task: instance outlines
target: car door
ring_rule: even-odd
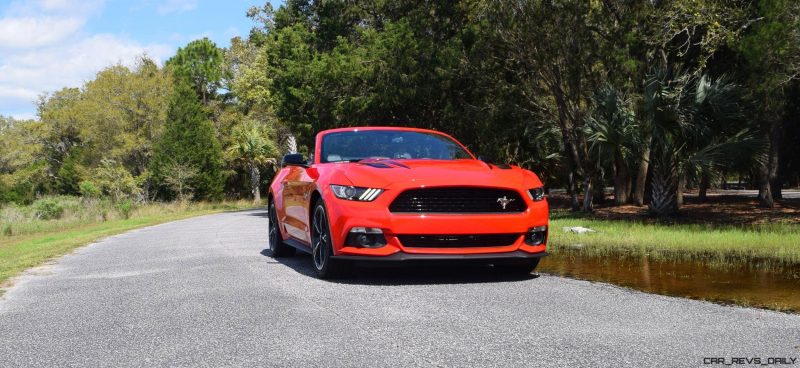
[[[283,197],[286,217],[284,221],[284,227],[288,235],[305,243],[310,244],[310,239],[309,230],[310,226],[309,217],[309,211],[311,194],[315,188],[315,183],[316,175],[311,175],[316,173],[316,169],[312,167],[307,168],[298,166],[293,166],[284,178],[281,183],[283,187]]]

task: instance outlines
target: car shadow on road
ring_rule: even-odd
[[[344,277],[325,281],[343,284],[370,285],[380,286],[395,285],[457,284],[481,283],[517,282],[535,279],[540,276],[536,273],[524,275],[519,275],[504,273],[502,269],[486,265],[475,265],[459,263],[446,263],[436,262],[435,264],[425,265],[383,264],[356,264],[351,274]],[[317,278],[309,254],[299,254],[294,256],[277,258],[276,260],[304,276]],[[266,248],[260,254],[271,259]]]
[[[252,209],[248,209],[250,210],[236,211],[239,212],[250,212],[246,215],[255,217],[268,218],[269,216],[269,212],[265,210],[261,209],[254,210]]]

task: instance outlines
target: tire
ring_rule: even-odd
[[[268,208],[269,248],[271,257],[275,258],[295,255],[296,249],[284,243],[278,225],[277,213],[274,204],[271,200]]]
[[[500,265],[499,268],[503,273],[517,275],[527,275],[534,271],[539,264],[540,258],[535,258],[531,259],[527,259],[522,262],[517,262],[510,264],[504,265]]]
[[[350,267],[349,263],[332,258],[333,252],[333,245],[326,207],[320,198],[316,203],[312,214],[311,229],[312,251],[312,264],[317,275],[321,279],[327,279],[340,277],[349,273]]]

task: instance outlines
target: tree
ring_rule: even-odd
[[[701,0],[697,1],[632,1],[626,2],[602,1],[598,11],[593,12],[591,27],[598,36],[596,40],[602,46],[598,48],[598,56],[604,66],[605,80],[636,101],[636,105],[642,105],[641,99],[648,94],[647,88],[653,86],[643,82],[650,71],[658,65],[681,65],[689,74],[696,76],[705,72],[712,66],[724,65],[728,61],[720,57],[750,24],[746,16],[746,2]],[[644,205],[647,180],[649,174],[652,137],[648,135],[652,130],[645,118],[637,121],[638,129],[638,159],[634,166],[635,178],[632,193],[632,201],[639,206]],[[637,108],[637,116],[643,116],[647,114]]]
[[[233,132],[233,144],[229,146],[227,152],[232,161],[237,162],[246,167],[250,175],[250,190],[255,203],[260,203],[261,199],[260,191],[261,181],[261,176],[260,167],[268,163],[276,164],[277,149],[275,144],[268,136],[262,127],[253,122],[245,122],[235,128]]]
[[[93,177],[93,183],[96,183],[101,191],[110,196],[114,202],[118,202],[124,199],[138,195],[140,191],[132,175],[123,166],[111,159],[103,159],[99,167],[94,170]]]
[[[167,74],[145,55],[137,59],[133,68],[120,65],[113,65],[100,71],[93,80],[87,82],[80,88],[68,88],[41,97],[38,108],[39,121],[33,124],[22,124],[21,129],[28,130],[28,138],[34,137],[42,151],[37,159],[46,164],[47,174],[50,178],[45,185],[45,192],[74,195],[79,192],[78,184],[105,160],[112,160],[123,166],[137,181],[146,194],[149,186],[147,168],[153,153],[153,143],[163,130],[172,82]],[[25,151],[24,147],[16,151]]]
[[[596,62],[597,37],[590,26],[589,18],[594,10],[591,2],[551,2],[530,0],[526,1],[490,1],[487,7],[488,20],[496,30],[496,44],[499,49],[497,56],[507,61],[506,68],[529,94],[529,105],[542,107],[550,112],[560,131],[569,170],[569,187],[573,210],[592,211],[593,191],[597,181],[597,173],[588,156],[588,150],[582,128],[586,118],[591,97],[590,93],[598,75],[592,67]],[[578,182],[583,179],[584,205],[578,203]]]
[[[163,192],[170,189],[164,180],[168,175],[169,169],[175,165],[183,165],[194,168],[199,173],[188,182],[194,190],[197,197],[204,199],[215,199],[220,197],[223,187],[222,162],[222,150],[220,144],[215,135],[213,126],[209,120],[207,110],[199,101],[192,86],[187,83],[178,81],[170,101],[166,128],[155,148],[155,154],[150,166],[154,181],[161,184],[162,189],[161,196],[169,196],[170,192]]]
[[[736,130],[741,108],[738,102],[738,91],[736,86],[723,77],[714,79],[705,75],[696,76],[671,68],[660,68],[653,71],[648,77],[643,111],[649,135],[652,139],[651,152],[651,198],[648,205],[650,213],[657,216],[675,215],[682,203],[683,184],[687,174],[728,166],[735,162],[751,159],[759,152],[761,142],[747,129]]]
[[[47,192],[53,180],[49,173],[49,167],[44,143],[47,133],[43,122],[31,120],[18,120],[6,117],[0,126],[0,187],[4,188],[0,198],[0,202],[7,201],[21,203],[30,203],[39,195]]]
[[[641,143],[637,132],[639,128],[635,123],[635,116],[631,108],[631,103],[610,86],[604,86],[594,97],[594,109],[585,127],[587,139],[590,144],[590,152],[596,164],[602,166],[608,166],[613,167],[615,204],[620,205],[627,203],[631,188],[631,175],[628,162],[633,160]]]
[[[752,87],[750,98],[753,102],[759,123],[769,144],[766,156],[758,171],[758,197],[762,206],[774,207],[774,197],[780,197],[781,184],[778,180],[778,169],[780,165],[780,142],[785,133],[784,118],[787,98],[786,93],[791,87],[790,82],[800,77],[800,14],[800,3],[790,0],[763,0],[755,2],[752,29],[743,37],[738,45],[738,49],[744,57],[750,79],[748,84]]]
[[[164,181],[177,195],[178,200],[183,201],[191,199],[193,195],[191,192],[193,190],[191,183],[198,174],[198,171],[192,167],[182,163],[171,163],[167,166]]]
[[[497,94],[492,97],[486,88],[477,88],[476,84],[486,70],[472,67],[465,57],[472,53],[476,40],[481,34],[469,20],[470,7],[458,2],[419,2],[405,0],[394,2],[352,1],[312,2],[290,1],[273,14],[257,9],[253,11],[265,24],[264,34],[269,92],[276,116],[290,128],[288,132],[278,131],[280,137],[295,136],[301,152],[312,144],[315,131],[358,123],[368,125],[410,125],[447,130],[483,154],[490,150],[499,153],[509,146],[513,149],[522,145],[504,135],[518,137],[522,129],[516,131],[492,129],[491,123],[515,124],[507,118],[512,114],[482,105],[483,100],[494,104]]]
[[[225,68],[230,78],[226,87],[236,98],[238,109],[246,113],[253,109],[268,111],[272,110],[272,105],[270,99],[269,85],[271,80],[268,73],[268,61],[269,53],[267,48],[258,49],[252,42],[235,37],[231,40],[232,44],[225,54]]]
[[[99,72],[94,80],[87,82],[84,88],[80,107],[84,114],[84,118],[80,125],[80,135],[84,145],[82,152],[82,164],[86,166],[96,166],[104,159],[111,159],[123,165],[140,183],[146,198],[150,189],[147,168],[153,155],[154,143],[162,133],[166,122],[168,105],[173,82],[168,73],[158,67],[151,59],[142,56],[133,69],[120,65],[111,66]]]
[[[215,43],[207,38],[192,41],[183,48],[179,48],[176,55],[166,61],[166,66],[176,78],[182,79],[192,87],[204,105],[208,105],[211,98],[215,97],[223,79],[222,65],[224,60],[224,55],[222,49],[218,48]]]
[[[77,152],[85,144],[80,133],[82,123],[85,119],[85,110],[81,108],[83,96],[79,88],[65,88],[52,94],[39,96],[38,113],[41,123],[35,136],[43,148],[42,160],[46,162],[47,176],[51,179],[49,183],[45,184],[47,191],[53,192],[58,190],[51,185],[60,181],[59,173],[66,173],[71,176],[72,170],[64,171],[59,170],[70,157],[74,159]]]

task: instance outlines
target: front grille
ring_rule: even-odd
[[[423,188],[407,190],[400,194],[390,205],[390,212],[419,213],[512,213],[524,211],[527,207],[517,191],[507,189],[472,187],[438,187],[436,188]]]
[[[404,247],[441,248],[489,247],[506,246],[514,244],[518,239],[521,234],[461,234],[457,235],[398,235],[398,238]]]

